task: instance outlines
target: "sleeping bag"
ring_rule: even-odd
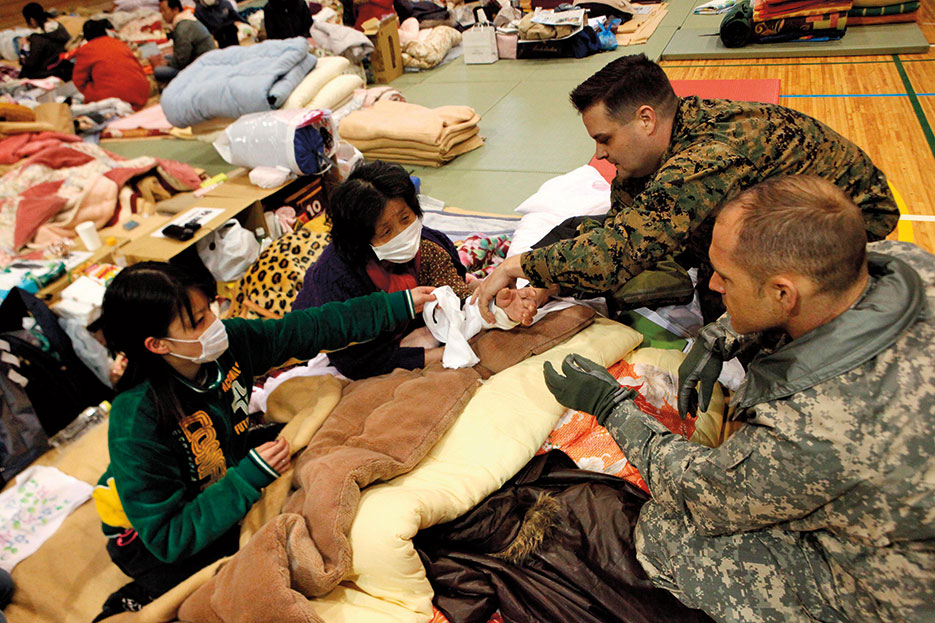
[[[186,127],[215,118],[237,118],[246,114],[279,109],[295,88],[316,64],[316,58],[309,54],[308,40],[300,37],[282,40],[268,40],[252,46],[243,47],[235,46],[205,53],[180,72],[164,90],[161,103],[167,119],[174,127]]]

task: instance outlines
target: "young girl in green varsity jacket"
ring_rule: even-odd
[[[292,358],[309,359],[321,352],[372,339],[414,318],[426,302],[434,299],[428,286],[395,293],[380,293],[287,314],[282,320],[219,320],[209,307],[216,295],[215,283],[202,283],[196,276],[173,264],[147,262],[124,269],[109,286],[103,301],[103,332],[111,351],[124,353],[129,361],[110,414],[108,437],[110,464],[93,493],[108,541],[107,550],[116,565],[135,580],[109,598],[99,619],[147,603],[210,562],[237,550],[239,523],[260,496],[262,490],[290,466],[290,449],[275,427],[249,428],[248,405],[254,377]]]

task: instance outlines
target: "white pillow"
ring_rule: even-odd
[[[350,66],[350,62],[347,58],[340,56],[318,58],[314,68],[296,87],[283,104],[282,109],[297,109],[305,107],[308,102],[312,100],[327,83],[344,72]]]
[[[589,165],[584,165],[568,173],[549,180],[542,184],[538,191],[518,206],[515,211],[521,214],[544,212],[560,215],[562,220],[569,217],[583,215],[603,215],[610,209],[610,185],[595,168]]]
[[[352,74],[344,74],[334,78],[324,85],[321,89],[304,107],[309,108],[334,110],[340,104],[348,100],[355,90],[364,86],[364,82],[359,76]]]

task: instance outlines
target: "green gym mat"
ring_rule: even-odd
[[[222,172],[228,172],[236,167],[225,162],[210,143],[194,140],[186,140],[171,138],[148,138],[146,139],[137,139],[105,140],[101,142],[101,147],[116,154],[128,158],[134,158],[142,156],[148,156],[184,162],[196,168],[204,169],[210,177]]]
[[[691,60],[844,56],[926,53],[930,45],[916,23],[900,23],[850,27],[840,40],[820,42],[792,42],[761,44],[751,44],[738,48],[727,48],[722,44],[718,35],[722,15],[712,16],[690,15],[679,30],[672,36],[661,56],[663,60]]]

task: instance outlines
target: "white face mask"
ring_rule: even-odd
[[[421,244],[422,220],[418,219],[389,241],[379,246],[370,245],[378,259],[395,263],[405,263],[413,259],[418,252]]]
[[[214,322],[196,339],[192,340],[171,338],[166,337],[165,340],[183,343],[201,343],[202,354],[194,357],[174,353],[170,353],[172,356],[191,361],[198,364],[215,361],[228,349],[228,338],[224,324],[219,318],[215,318]]]

